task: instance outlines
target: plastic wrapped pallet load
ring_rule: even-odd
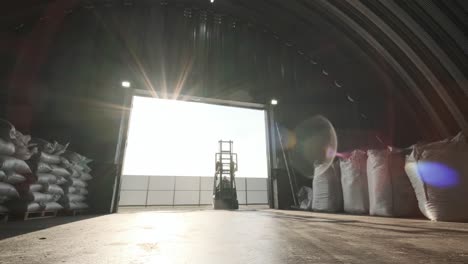
[[[312,208],[314,211],[329,212],[339,212],[343,211],[343,198],[340,175],[340,170],[339,161],[336,161],[329,166],[324,172],[318,175],[314,175],[313,184],[313,197]],[[319,166],[323,166],[321,164],[315,168],[315,171],[322,171]]]
[[[355,150],[347,157],[340,161],[341,178],[341,182],[343,193],[344,211],[353,214],[369,214],[369,199],[367,175],[366,162],[367,164],[367,155],[365,151],[359,150]]]
[[[412,153],[406,160],[405,168],[416,194],[418,201],[419,208],[426,217],[434,221],[468,221],[468,151],[467,134],[460,133],[450,140],[445,140],[429,144],[419,144],[415,145]]]
[[[405,161],[405,155],[403,151],[392,148],[378,150],[368,150],[367,169],[369,192],[370,210],[370,215],[393,217],[404,217],[415,216],[419,214],[416,197],[413,189],[404,169]]]

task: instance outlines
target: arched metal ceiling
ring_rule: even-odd
[[[467,3],[462,0],[445,1],[441,0],[414,0],[410,1],[386,0],[296,0],[285,1],[277,0],[215,0],[214,4],[210,4],[208,0],[157,1],[153,0],[112,0],[56,1],[14,1],[4,5],[2,17],[4,30],[18,31],[38,21],[49,19],[50,15],[65,16],[75,8],[84,7],[121,5],[164,4],[176,2],[183,5],[206,8],[222,14],[228,14],[261,26],[286,44],[292,46],[322,66],[324,71],[342,86],[360,87],[365,80],[352,80],[361,71],[352,66],[360,61],[366,61],[368,66],[375,66],[392,78],[397,78],[401,87],[384,83],[377,90],[387,86],[397,90],[400,100],[407,100],[415,112],[422,111],[429,115],[440,136],[445,136],[468,126],[468,32]],[[364,94],[371,92],[363,89],[354,92]]]

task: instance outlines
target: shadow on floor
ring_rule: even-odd
[[[82,215],[78,216],[60,216],[52,218],[34,219],[24,221],[22,220],[16,220],[10,221],[6,223],[0,223],[0,240],[2,240],[13,237],[41,230],[75,222],[89,219],[102,216],[103,215]]]
[[[409,234],[442,234],[444,233],[449,234],[468,235],[468,230],[465,228],[458,228],[454,226],[454,229],[440,228],[434,227],[416,226],[411,224],[383,223],[368,221],[364,221],[353,219],[338,219],[326,216],[327,214],[323,212],[323,216],[293,215],[281,212],[273,212],[270,216],[274,218],[281,219],[293,220],[310,223],[321,223],[338,224],[357,227],[356,228],[372,229]],[[405,218],[387,218],[372,216],[377,219],[380,218],[390,221],[397,222]],[[406,218],[406,220],[424,220],[419,218]],[[456,225],[461,223],[452,223],[444,222],[444,224],[451,224]],[[432,222],[427,221],[427,225]],[[338,214],[341,215],[346,216],[346,214]]]

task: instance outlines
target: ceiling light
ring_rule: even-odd
[[[271,101],[271,105],[277,105],[278,103],[279,102],[275,99],[272,99]]]
[[[131,87],[131,83],[128,81],[122,81],[121,86],[122,84],[122,87],[126,88],[130,88]]]

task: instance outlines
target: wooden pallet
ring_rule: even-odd
[[[7,213],[0,213],[0,222],[8,222],[9,216],[9,214]]]
[[[52,211],[44,211],[32,212],[28,212],[24,213],[24,220],[39,219],[56,217],[58,212],[59,211],[56,210]]]

